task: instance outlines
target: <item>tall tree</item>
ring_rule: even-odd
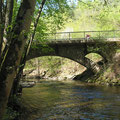
[[[0,3],[0,120],[2,120],[2,116],[3,116],[8,99],[14,80],[14,79],[19,72],[24,68],[25,60],[26,62],[26,57],[29,51],[29,49],[34,38],[37,32],[41,33],[40,29],[37,29],[37,27],[42,28],[41,25],[39,18],[40,17],[43,6],[45,4],[45,8],[43,11],[42,16],[42,20],[45,26],[47,24],[52,17],[52,21],[54,21],[54,28],[56,28],[56,23],[60,24],[59,25],[63,24],[62,16],[62,12],[67,13],[67,8],[68,8],[66,0],[60,0],[62,1],[57,0],[1,0]],[[36,21],[35,22],[34,27],[32,23],[31,27],[33,32],[31,39],[30,36],[30,25],[32,20]],[[3,37],[6,42],[5,47],[5,48],[2,53],[1,50],[2,52]],[[46,26],[46,28],[49,32],[50,28],[51,27]],[[35,7],[36,9],[34,14],[33,15],[34,9]],[[36,7],[35,6],[35,2],[37,1]],[[30,41],[27,41],[28,36]],[[26,47],[27,45],[27,49],[23,49]],[[47,1],[46,4],[45,3],[45,1]],[[23,65],[23,67],[20,66]],[[18,9],[19,6],[19,11]]]
[[[19,68],[19,66],[23,51],[24,51],[25,44],[27,39],[27,35],[29,31],[32,18],[33,12],[34,12],[35,4],[35,0],[23,0],[21,4],[20,8],[17,15],[16,22],[13,28],[9,34],[10,35],[9,39],[10,43],[8,51],[6,56],[4,60],[2,66],[1,64],[0,75],[0,108],[0,120],[2,120],[5,109],[8,99],[12,86],[14,78],[16,75],[16,73]],[[9,10],[5,11],[8,12],[8,11]]]
[[[20,67],[15,79],[13,85],[13,89],[11,93],[12,95],[16,95],[19,88],[19,84],[21,77],[21,76],[23,72],[24,67],[25,67],[27,55],[28,55],[32,42],[33,42],[36,31],[36,30],[40,16],[44,5],[46,1],[47,0],[42,0],[41,4],[39,8],[38,15],[35,22],[34,23],[33,32],[28,42],[27,49],[26,47],[24,54],[23,52],[22,58],[20,63]]]

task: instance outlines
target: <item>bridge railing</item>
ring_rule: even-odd
[[[120,38],[120,30],[111,30],[109,31],[85,31],[71,32],[65,32],[51,33],[47,33],[45,34],[45,38],[43,38],[50,41],[54,41],[57,40],[55,41],[68,40],[84,40],[82,41],[90,39],[91,40],[102,40],[116,38]]]

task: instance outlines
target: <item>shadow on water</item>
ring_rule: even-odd
[[[24,103],[28,110],[28,114],[26,115],[25,120],[114,120],[119,120],[120,118],[120,113],[119,115],[120,107],[120,88],[114,87],[107,87],[91,85],[81,84],[81,83],[77,81],[71,82],[64,82],[42,81],[32,88],[24,88],[23,90],[23,94],[22,96]]]

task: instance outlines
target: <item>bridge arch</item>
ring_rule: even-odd
[[[89,59],[85,57],[86,53],[86,51],[85,53],[86,49],[85,44],[71,44],[67,43],[69,44],[50,44],[49,47],[53,50],[44,50],[43,52],[43,49],[47,49],[48,47],[49,46],[45,47],[47,46],[42,46],[39,44],[35,45],[37,46],[35,47],[30,50],[30,54],[29,54],[27,59],[29,60],[30,59],[43,56],[58,56],[70,59],[77,62],[82,65],[86,67],[88,69],[89,69],[95,73],[99,71],[100,71],[100,69],[98,65],[96,65],[98,64]]]
[[[26,60],[29,60],[40,57],[49,57],[50,56],[55,57],[59,57],[68,59],[73,61],[85,67],[85,68],[89,68],[87,64],[87,62],[91,62],[91,60],[90,59],[85,57],[84,60],[84,61],[79,60],[71,57],[65,56],[55,55],[51,55],[47,54],[49,55],[43,55],[41,56],[37,55],[29,59]],[[86,61],[86,62],[85,63],[85,61]]]
[[[96,63],[102,67],[104,64],[105,66],[106,60],[107,62],[106,58],[104,58],[100,53],[99,55],[96,51],[96,54],[95,52],[91,52],[87,54],[86,53],[85,57],[91,60]]]
[[[91,52],[100,54],[104,59],[103,62],[107,64],[107,63],[111,62],[112,58],[116,51],[117,44],[119,40],[118,33],[117,35],[116,33],[120,32],[119,30],[115,31],[87,31],[71,32],[53,33],[47,33],[45,37],[44,42],[46,39],[46,45],[41,42],[41,43],[34,42],[35,46],[36,47],[32,47],[27,58],[28,60],[32,58],[49,55],[54,56],[59,56],[67,58],[75,61],[86,67],[88,69],[89,69],[95,73],[99,72],[101,68],[98,64],[86,57],[85,57],[88,53],[92,53]],[[48,49],[50,48],[53,50],[49,50],[45,51],[42,49]],[[89,33],[90,37],[86,37]],[[63,38],[59,37],[63,34]],[[67,34],[67,37],[64,38],[64,34],[66,36]],[[106,34],[104,35],[103,33],[105,32]],[[107,39],[106,36],[109,36]],[[115,37],[115,33],[116,35],[116,39]],[[114,32],[114,37],[113,35]]]
[[[36,59],[34,59],[34,58],[27,62],[27,68],[30,62],[31,64],[31,72],[32,70],[36,71],[34,72],[30,75],[34,75],[33,74],[37,76],[37,75],[43,77],[43,76],[46,78],[49,77],[51,77],[49,78],[54,77],[59,79],[63,79],[67,78],[65,79],[69,78],[72,79],[77,76],[81,74],[85,71],[86,71],[86,67],[83,66],[77,62],[67,58],[65,58],[58,56],[42,56]],[[33,66],[36,67],[36,70],[33,67]],[[45,76],[43,75],[46,75],[47,76]]]
[[[112,59],[116,52],[116,49],[120,47],[116,44],[118,43],[114,41],[110,42],[101,42],[103,41],[99,42],[101,41],[95,43],[89,44],[87,44],[87,50],[86,55],[92,53],[96,53],[100,55],[103,59],[103,62],[106,64],[110,63],[112,60]]]
[[[100,54],[93,52],[91,52],[87,54],[84,56],[91,60],[97,63],[98,62],[104,60],[104,59]]]

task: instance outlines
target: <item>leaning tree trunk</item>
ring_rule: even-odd
[[[5,16],[4,20],[5,18],[4,23],[4,27],[3,32],[4,36],[3,37],[2,50],[2,59],[4,59],[4,57],[8,48],[9,47],[5,45],[7,44],[8,46],[8,41],[10,44],[9,33],[11,29],[10,25],[11,26],[12,19],[13,11],[14,0],[6,0],[6,8]]]
[[[20,68],[15,79],[13,84],[13,88],[11,94],[12,95],[18,94],[17,93],[17,92],[19,88],[19,84],[21,77],[22,72],[23,74],[23,70],[24,68],[26,63],[26,59],[28,55],[30,48],[35,36],[36,30],[38,24],[39,18],[40,18],[43,7],[46,1],[47,0],[42,0],[41,4],[39,8],[38,15],[35,22],[34,23],[33,32],[30,39],[28,43],[28,45],[26,49],[24,55],[23,53],[23,58],[21,59]]]
[[[2,4],[2,0],[0,2],[0,57],[1,59],[2,48],[3,36],[3,23],[2,25],[3,21],[2,8],[3,7]]]
[[[7,5],[5,18],[5,22],[4,35],[7,36],[8,35],[7,32],[9,32],[10,29],[7,29],[11,27],[9,27],[11,24],[12,20],[13,8],[14,0],[7,0]],[[7,42],[8,39],[5,37],[4,38],[4,42]]]
[[[8,99],[12,86],[14,79],[19,68],[20,62],[24,49],[27,38],[27,34],[29,31],[31,22],[32,18],[31,20],[34,10],[35,4],[35,0],[23,0],[23,1],[19,10],[16,20],[16,24],[13,28],[12,32],[10,33],[11,37],[11,41],[9,49],[3,64],[0,73],[0,120],[2,120],[4,112],[5,112],[5,108],[8,101]]]
[[[0,53],[1,53],[0,58],[0,70],[2,65],[3,64],[3,60],[5,59],[8,49],[9,44],[8,46],[8,39],[10,44],[10,41],[9,36],[11,35],[9,35],[11,23],[12,22],[13,8],[14,0],[6,0],[6,10],[4,9],[4,5],[2,2],[2,12],[1,10],[2,16],[2,37],[1,35],[2,39],[2,42],[0,48],[1,48],[1,52]],[[3,16],[4,13],[4,18]],[[7,46],[6,44],[7,42]],[[3,1],[4,3],[4,0]]]

